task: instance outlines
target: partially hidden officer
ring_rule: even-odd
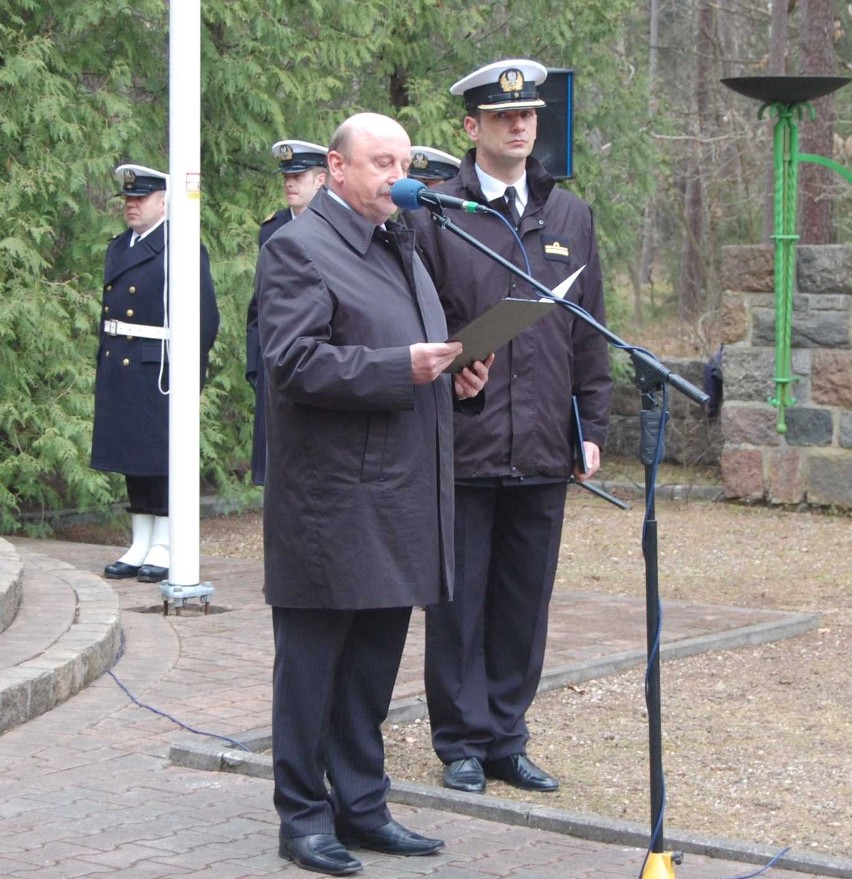
[[[453,178],[458,172],[460,164],[459,159],[445,152],[432,147],[416,145],[411,149],[411,164],[408,176],[430,187],[436,186],[440,183]]]
[[[181,295],[181,290],[167,290],[168,269],[166,264],[168,175],[141,165],[120,165],[114,173],[121,180],[126,230],[110,241],[105,258],[95,384],[95,399],[91,465],[94,469],[124,474],[131,518],[132,546],[116,561],[106,566],[104,574],[109,579],[135,578],[142,582],[160,582],[168,577],[170,557],[168,508],[169,418],[168,297]],[[202,386],[206,377],[210,351],[218,333],[219,317],[207,250],[200,245],[200,377]]]
[[[326,147],[300,140],[281,140],[272,145],[272,153],[279,158],[279,165],[273,173],[282,175],[284,193],[287,201],[287,207],[277,210],[265,218],[259,229],[258,242],[259,249],[275,231],[304,212],[313,197],[326,181]],[[252,482],[260,486],[265,483],[266,456],[266,437],[264,421],[265,377],[260,351],[256,292],[251,298],[247,311],[246,330],[246,378],[255,392],[255,407],[251,461]]]
[[[425,682],[433,746],[444,765],[444,786],[478,794],[485,790],[487,778],[500,779],[522,789],[552,791],[559,781],[534,763],[527,754],[528,730],[524,716],[534,697],[542,672],[550,602],[560,546],[567,481],[573,475],[582,482],[597,470],[608,427],[611,387],[606,340],[587,324],[562,309],[556,308],[497,352],[490,374],[485,410],[474,420],[455,419],[456,574],[454,600],[426,608]],[[580,198],[559,187],[532,154],[537,132],[537,109],[545,105],[536,88],[547,76],[546,68],[531,59],[512,59],[488,64],[453,85],[450,92],[465,101],[464,128],[473,145],[463,159],[457,176],[435,189],[462,199],[490,204],[514,226],[527,252],[532,276],[551,290],[584,264],[585,268],[567,295],[602,323],[605,319],[602,277],[592,211]],[[442,302],[451,336],[507,295],[538,298],[539,294],[502,266],[431,220],[428,210],[406,214]],[[524,269],[521,249],[509,229],[498,217],[460,212],[451,220],[504,258]],[[589,474],[574,473],[571,428],[572,394],[578,397]]]

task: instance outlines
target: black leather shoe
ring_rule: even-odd
[[[407,829],[392,819],[390,822],[372,831],[352,831],[341,835],[341,839],[346,846],[364,848],[388,854],[411,856],[429,855],[443,848],[445,844],[443,840],[424,837]]]
[[[109,579],[124,579],[136,577],[140,570],[140,566],[135,566],[119,561],[117,561],[106,566],[104,570],[105,577]]]
[[[279,856],[295,863],[304,869],[331,875],[348,875],[362,870],[362,863],[351,856],[334,834],[315,834],[279,839]]]
[[[469,757],[453,761],[446,765],[443,772],[443,783],[444,787],[465,792],[478,793],[485,793],[486,783],[482,762],[477,757]]]
[[[515,787],[526,790],[539,791],[555,791],[559,786],[559,782],[534,764],[525,754],[516,754],[497,760],[484,762],[484,772],[487,777],[502,780]]]
[[[138,569],[137,580],[141,582],[157,583],[168,578],[169,568],[152,565],[143,565]]]

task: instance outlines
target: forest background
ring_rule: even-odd
[[[724,88],[722,77],[773,74],[850,75],[852,4],[842,0],[423,0],[202,0],[202,237],[209,251],[223,320],[202,402],[202,464],[205,489],[239,499],[254,491],[247,476],[254,397],[244,378],[245,315],[252,288],[259,221],[282,204],[281,180],[269,148],[286,137],[326,144],[335,126],[354,111],[371,110],[397,117],[415,142],[462,155],[468,147],[458,100],[449,96],[449,84],[484,63],[502,58],[532,57],[548,66],[574,69],[574,178],[562,183],[592,204],[606,276],[609,325],[632,342],[650,323],[675,320],[709,345],[703,330],[719,300],[718,266],[723,245],[768,242],[772,231],[771,118],[757,121],[758,103]],[[63,508],[104,508],[123,495],[123,480],[88,468],[103,259],[108,240],[123,229],[114,168],[125,161],[168,170],[168,4],[158,0],[6,0],[0,22],[0,201],[0,387],[0,531],[41,528],[39,515]],[[840,176],[813,164],[800,171],[800,229],[805,244],[850,240],[852,195]],[[800,123],[800,150],[852,163],[852,87],[813,103],[817,121]]]

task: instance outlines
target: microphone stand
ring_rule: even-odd
[[[642,540],[643,555],[645,562],[646,622],[648,660],[645,682],[646,701],[648,712],[651,819],[652,835],[641,873],[642,879],[674,879],[674,863],[682,863],[682,853],[663,851],[663,827],[665,792],[662,761],[661,707],[659,646],[661,626],[661,608],[659,596],[657,527],[654,499],[657,467],[663,456],[665,427],[669,414],[666,408],[666,385],[670,385],[697,404],[703,406],[709,401],[708,395],[666,367],[650,352],[626,343],[577,304],[553,295],[550,290],[534,278],[495,252],[447,218],[440,206],[427,205],[433,221],[441,228],[448,230],[526,282],[544,297],[550,299],[595,329],[614,347],[628,352],[634,368],[634,381],[641,393],[642,410],[640,414],[640,461],[644,465],[646,514]]]

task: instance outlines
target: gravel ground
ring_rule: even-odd
[[[771,644],[665,662],[661,671],[663,756],[667,795],[665,827],[852,858],[852,686],[849,655],[852,650],[851,588],[852,522],[848,516],[701,501],[676,502],[657,499],[661,598],[821,613],[821,626],[808,634]],[[643,670],[635,670],[540,695],[529,712],[530,756],[563,782],[558,793],[526,794],[499,782],[489,782],[489,795],[649,824],[647,719],[643,693]],[[575,488],[570,493],[556,589],[644,596],[644,565],[641,552],[642,502],[626,513]],[[441,768],[430,747],[427,721],[387,729],[387,767],[390,777],[440,786]],[[260,517],[253,513],[202,520],[203,553],[260,558]],[[659,474],[658,487],[670,482],[713,483],[714,474],[668,468]],[[608,464],[607,479],[625,478],[616,465]]]

